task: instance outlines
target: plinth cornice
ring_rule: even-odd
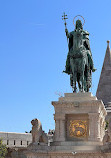
[[[74,101],[76,102],[71,102],[67,101],[69,102],[65,101],[66,102],[62,101],[64,102],[60,101],[62,102],[56,101],[52,101],[52,104],[55,108],[55,106],[59,106],[63,107],[61,106],[65,107],[69,106],[67,107],[78,107],[82,105],[88,106],[92,106],[93,105],[94,106],[101,105],[101,101],[99,100],[100,101],[96,101],[92,100],[94,101],[88,101],[80,102]]]

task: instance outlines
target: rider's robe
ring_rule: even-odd
[[[90,71],[91,70],[93,70],[94,66],[93,65],[93,61],[90,47],[89,40],[89,33],[87,31],[83,31],[83,44],[87,51],[88,61]],[[66,36],[67,36],[69,40],[68,47],[69,47],[69,51],[67,57],[66,64],[65,69],[66,67],[65,72],[68,74],[72,74],[70,63],[70,52],[73,46],[73,41],[74,37],[73,39],[74,33],[74,31],[73,31],[69,33],[68,34],[68,30],[66,30]]]
[[[67,74],[71,74],[72,73],[70,65],[70,51],[73,46],[73,41],[74,31],[73,31],[69,33],[67,32],[66,31],[66,35],[69,39],[69,41],[68,45],[69,51],[67,57],[65,69],[65,71]]]

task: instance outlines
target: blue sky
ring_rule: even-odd
[[[46,0],[3,0],[5,1],[0,0],[0,112],[0,131],[13,132],[23,132],[31,130],[31,126],[30,121],[34,118],[38,118],[42,122],[43,128],[47,133],[49,129],[54,129],[54,118],[53,120],[54,109],[52,105],[51,106],[51,101],[57,101],[59,96],[58,93],[61,92],[62,94],[67,93],[72,91],[70,87],[70,80],[68,75],[61,72],[64,70],[68,50],[67,41],[65,34],[64,22],[62,21],[61,17],[65,11],[68,16],[67,25],[69,31],[74,30],[73,19],[78,14],[82,15],[85,19],[84,30],[87,30],[90,34],[90,44],[92,52],[95,68],[96,66],[97,70],[93,75],[93,81],[91,91],[95,96],[106,49],[107,45],[106,41],[111,39],[111,0],[95,0],[91,1],[87,0],[67,0]]]

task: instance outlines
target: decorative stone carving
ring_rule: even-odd
[[[111,138],[111,118],[109,119],[108,132]]]
[[[104,145],[109,144],[109,141],[111,145],[111,117],[109,120],[108,130],[105,131],[105,134],[103,138],[103,143]]]
[[[108,134],[108,129],[107,131],[106,129],[105,134],[103,138],[103,145],[108,144],[109,141],[110,143],[110,136]]]
[[[40,120],[36,119],[34,119],[31,121],[32,127],[32,132],[31,130],[32,136],[32,143],[37,143],[41,142],[48,143],[48,138],[46,134],[47,133],[44,133],[43,129],[42,131],[42,126]]]
[[[78,138],[82,137],[86,137],[87,133],[87,122],[82,120],[72,120],[74,121],[70,121],[69,131],[70,133],[70,137],[80,137]]]

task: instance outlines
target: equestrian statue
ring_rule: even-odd
[[[80,92],[89,92],[90,86],[91,88],[92,78],[92,71],[93,73],[96,69],[94,67],[91,50],[90,48],[89,39],[89,35],[88,31],[84,31],[83,29],[83,25],[81,20],[76,20],[75,28],[74,31],[70,32],[68,32],[68,30],[66,26],[67,22],[66,24],[67,14],[66,16],[64,12],[64,15],[62,16],[64,21],[65,21],[65,32],[67,37],[68,43],[68,53],[66,62],[65,71],[62,71],[70,75],[70,85],[72,86],[73,92],[77,92],[77,84],[78,82],[78,87]],[[85,22],[84,18],[82,16],[78,15],[79,16],[83,18],[84,22]],[[77,16],[76,16],[73,21],[74,24],[74,21]]]

